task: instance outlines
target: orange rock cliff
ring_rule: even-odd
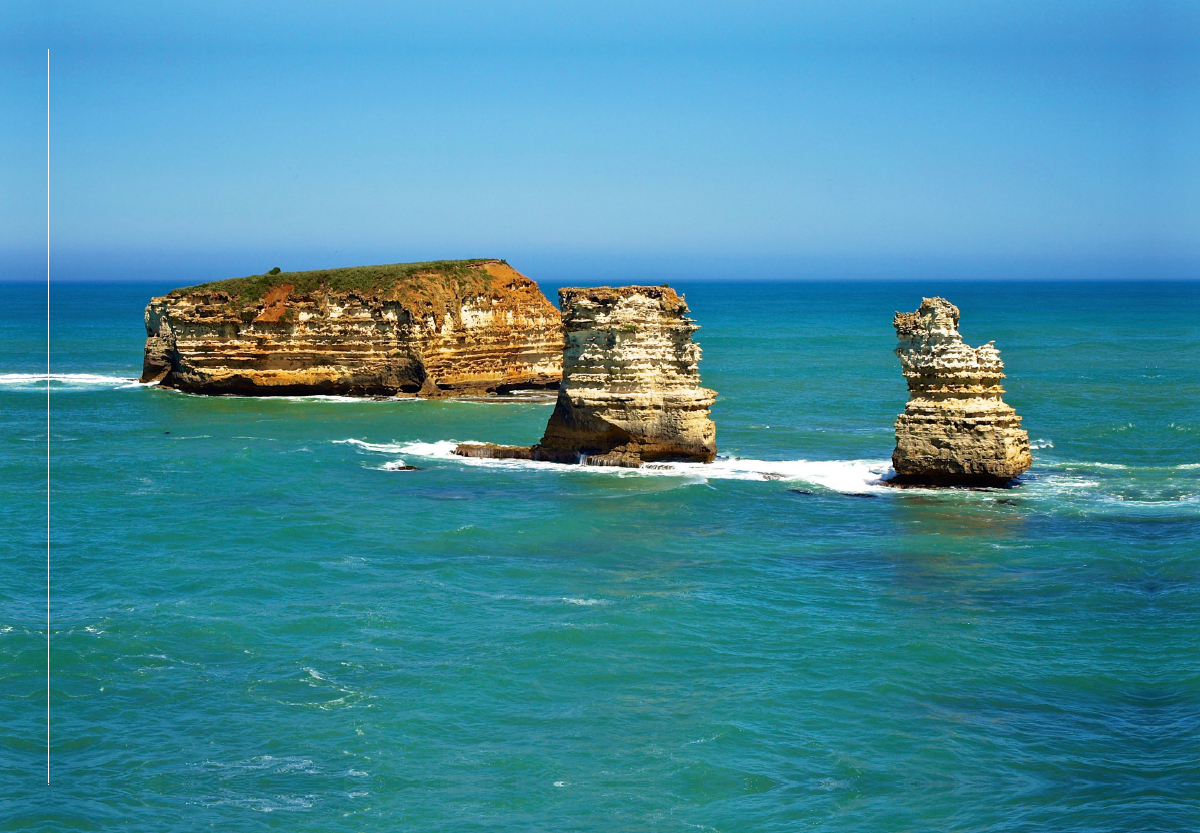
[[[557,386],[561,378],[561,321],[559,313],[533,282],[503,261],[482,259],[361,267],[238,278],[181,289],[151,300],[145,310],[146,340],[142,381],[202,394],[273,395],[335,394],[369,396],[419,395],[432,397],[499,393],[518,388]]]

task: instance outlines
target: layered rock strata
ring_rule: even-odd
[[[1021,418],[1002,399],[1003,362],[992,342],[976,348],[965,345],[958,331],[959,310],[943,298],[924,298],[918,312],[895,314],[894,323],[899,341],[896,349],[909,390],[909,402],[895,423],[896,445],[891,461],[897,475],[890,483],[894,485],[962,485],[993,486],[1005,484],[1031,467],[1028,433],[1020,428]]]
[[[488,394],[519,388],[554,386],[561,379],[560,314],[532,281],[498,259],[396,265],[268,275],[215,282],[178,290],[151,300],[145,311],[146,340],[142,381],[202,394],[278,395],[332,394],[365,396],[411,394],[431,397]]]
[[[712,462],[716,455],[715,426],[708,414],[717,394],[699,385],[700,347],[691,340],[698,327],[689,317],[686,302],[669,287],[630,286],[615,288],[564,288],[559,293],[564,334],[563,375],[556,406],[538,446],[460,445],[454,453],[469,457],[513,458],[634,467],[646,462],[667,461]]]

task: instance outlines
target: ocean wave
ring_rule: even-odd
[[[1110,514],[1149,513],[1156,516],[1180,511],[1191,512],[1200,505],[1200,493],[1191,477],[1184,482],[1161,475],[1185,468],[1181,466],[1138,467],[1096,463],[1059,464],[1025,476],[1021,492],[1038,505],[1056,511]]]
[[[1041,491],[1047,491],[1059,494],[1068,494],[1083,491],[1092,491],[1102,486],[1100,482],[1080,475],[1065,473],[1054,473],[1034,481],[1030,485],[1034,492]]]
[[[1158,465],[1140,465],[1113,463],[1098,461],[1039,460],[1037,470],[1076,472],[1100,470],[1128,472],[1132,475],[1143,473],[1176,471],[1200,469],[1200,463],[1193,463]]]
[[[52,384],[51,389],[62,388],[99,388],[104,389],[149,387],[151,383],[142,383],[134,378],[85,373],[51,374],[8,373],[0,375],[0,385],[21,389],[45,390],[47,381]]]
[[[636,469],[581,465],[565,465],[541,461],[464,458],[453,454],[457,441],[371,443],[357,438],[332,441],[353,446],[365,453],[402,456],[379,465],[382,470],[398,470],[414,457],[488,469],[598,475],[620,478],[675,478],[678,485],[703,484],[714,480],[777,481],[802,484],[847,495],[896,494],[885,482],[895,475],[888,460],[763,460],[721,456],[713,463],[656,463]],[[1089,505],[1125,505],[1168,506],[1192,505],[1196,490],[1173,484],[1169,496],[1158,483],[1138,483],[1148,473],[1200,469],[1200,464],[1185,464],[1161,467],[1145,467],[1103,462],[1044,461],[1019,481],[1019,490],[1031,498],[1066,499],[1074,505],[1082,500]],[[972,492],[959,490],[938,490],[955,499],[968,499]],[[1138,494],[1129,492],[1136,485]]]
[[[360,396],[321,394],[285,395],[237,396],[242,399],[273,401],[315,402],[370,403],[399,403],[436,401],[441,404],[480,404],[512,402],[521,402],[539,404],[553,403],[556,397],[536,394],[517,396],[509,394],[501,396],[465,396],[446,399],[430,399],[414,395],[380,396]]]
[[[169,388],[162,389],[180,396],[203,398],[219,398],[258,401],[313,403],[381,403],[418,402],[427,400],[412,396],[387,397],[377,396],[357,396],[322,394],[296,395],[252,395],[196,393]]]
[[[467,458],[454,455],[453,450],[460,443],[451,440],[431,442],[373,443],[355,439],[332,441],[352,445],[375,453],[398,454],[449,461],[463,465],[498,469],[588,473],[619,477],[682,477],[701,483],[712,479],[755,481],[798,481],[848,494],[881,493],[890,491],[884,482],[894,474],[887,460],[773,461],[720,457],[714,463],[659,463],[634,469],[604,466],[568,465],[540,461]]]
[[[364,403],[386,403],[426,401],[416,397],[377,397],[319,394],[309,395],[263,396],[241,396],[237,398],[266,401],[313,402]]]
[[[368,451],[383,453],[400,453],[404,448],[406,444],[396,443],[373,443],[351,438],[352,439],[337,440],[331,441],[335,444],[346,444],[361,448]]]

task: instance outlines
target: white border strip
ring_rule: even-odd
[[[47,341],[46,422],[47,433],[46,482],[46,508],[47,512],[46,543],[46,764],[46,783],[50,784],[50,700],[51,696],[50,679],[51,606],[50,563],[50,449],[50,263],[50,51],[48,47],[46,58],[47,80],[46,119],[46,204],[47,208],[46,293],[46,337]]]

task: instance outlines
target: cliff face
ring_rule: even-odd
[[[698,328],[687,315],[686,302],[669,287],[626,287],[559,290],[564,334],[563,378],[555,408],[540,444],[531,448],[464,445],[455,451],[463,456],[516,457],[574,463],[584,459],[590,464],[635,467],[643,462],[670,461],[711,462],[716,456],[715,427],[708,414],[717,394],[700,386],[699,369],[700,347],[692,342],[692,335]]]
[[[1028,435],[1020,426],[1021,418],[1002,399],[1003,362],[992,342],[974,349],[964,344],[958,331],[959,309],[942,298],[924,298],[917,313],[897,313],[893,321],[899,341],[896,350],[911,394],[904,413],[898,417],[895,427],[897,444],[893,454],[894,484],[955,485],[1002,485],[1028,469],[1031,463]]]
[[[533,282],[501,261],[481,260],[411,264],[271,275],[217,282],[184,289],[151,300],[145,311],[147,338],[142,381],[204,394],[285,395],[310,394],[447,396],[489,393],[520,387],[556,385],[561,376],[559,313]]]

